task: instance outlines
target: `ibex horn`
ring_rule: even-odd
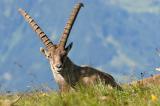
[[[38,35],[41,39],[43,43],[46,47],[48,49],[53,46],[53,43],[52,42],[42,30],[34,20],[33,18],[32,20],[32,17],[22,9],[17,10],[20,12],[20,13],[29,24],[31,27]]]
[[[71,30],[77,16],[79,12],[80,8],[84,6],[83,3],[80,3],[76,4],[76,5],[73,10],[67,23],[64,29],[62,36],[60,40],[60,46],[64,47],[64,49],[67,42],[67,40],[69,36]]]

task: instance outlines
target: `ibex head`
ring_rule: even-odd
[[[41,39],[46,48],[46,49],[41,48],[40,51],[41,49],[41,51],[46,57],[50,62],[51,65],[54,70],[59,71],[63,69],[64,64],[67,57],[67,55],[71,49],[73,43],[70,43],[67,47],[66,45],[70,32],[77,16],[80,9],[83,5],[82,3],[78,3],[74,8],[68,21],[64,29],[64,31],[60,40],[59,44],[53,44],[52,42],[42,30],[31,17],[31,16],[24,11],[25,10],[19,9],[19,11],[21,14],[30,25],[32,28],[38,35]]]
[[[66,47],[65,48],[59,45],[55,45],[47,50],[46,50],[42,48],[39,50],[44,54],[45,54],[46,57],[49,61],[52,67],[55,71],[59,71],[62,70],[63,67],[68,54],[72,47],[72,44],[74,43],[71,43]]]

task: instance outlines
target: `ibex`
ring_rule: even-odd
[[[20,14],[22,15],[32,28],[38,35],[42,41],[45,46],[45,50],[44,48],[40,48],[40,50],[49,61],[51,68],[53,74],[56,82],[58,83],[61,92],[66,91],[67,91],[74,88],[77,83],[79,82],[85,85],[89,85],[94,83],[98,81],[99,79],[108,85],[108,84],[119,89],[121,89],[121,88],[116,82],[112,76],[106,73],[100,71],[91,67],[86,66],[82,67],[74,64],[69,58],[68,56],[67,56],[72,47],[72,44],[74,43],[70,43],[67,47],[66,45],[70,32],[81,7],[83,7],[83,5],[82,3],[78,3],[74,8],[68,21],[64,29],[64,31],[60,40],[59,44],[54,44],[47,36],[38,25],[31,17],[30,15],[23,10],[21,9],[19,9]]]

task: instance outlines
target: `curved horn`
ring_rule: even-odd
[[[46,47],[48,49],[53,46],[53,43],[52,42],[42,30],[34,20],[33,18],[32,20],[32,17],[22,9],[17,10],[20,12],[20,13],[29,24],[31,27],[37,34],[41,39],[43,43]]]
[[[64,49],[67,42],[67,40],[69,36],[71,30],[77,16],[79,12],[80,8],[84,6],[83,3],[80,3],[76,4],[76,5],[73,10],[67,23],[64,29],[62,36],[60,40],[60,46],[64,47]]]

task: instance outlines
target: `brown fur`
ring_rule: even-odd
[[[19,10],[22,16],[23,16],[33,29],[38,35],[40,37],[46,48],[47,49],[41,48],[40,50],[50,62],[51,69],[55,79],[58,84],[61,91],[67,91],[74,88],[74,87],[77,83],[81,83],[85,85],[88,85],[96,83],[99,79],[105,83],[106,84],[108,84],[119,89],[121,89],[121,88],[116,82],[112,76],[106,73],[100,71],[91,67],[86,66],[84,67],[78,66],[73,63],[69,58],[67,55],[72,47],[72,43],[71,43],[67,46],[66,47],[66,43],[73,25],[76,18],[80,9],[83,5],[82,3],[78,3],[73,10],[68,22],[64,29],[64,31],[60,40],[60,43],[56,45],[57,44],[53,44],[47,36],[30,16],[24,10],[20,9]]]
[[[154,75],[150,77],[142,79],[142,80],[135,81],[130,84],[132,84],[145,85],[143,86],[151,85],[155,85],[153,84],[157,85],[160,84],[160,74],[156,74],[158,75]]]
[[[62,70],[56,75],[60,77],[59,78],[57,77],[56,81],[58,84],[62,92],[63,91],[64,91],[74,88],[75,85],[80,82],[81,83],[85,85],[87,85],[94,84],[100,80],[106,84],[108,84],[112,86],[113,87],[118,87],[116,88],[121,89],[121,87],[117,84],[112,76],[106,73],[100,71],[91,67],[85,66],[84,67],[78,66],[73,63],[72,62],[68,57],[67,57],[64,64],[63,69],[64,70]],[[55,74],[55,70],[52,70],[53,74]],[[63,79],[60,78],[63,77]]]

